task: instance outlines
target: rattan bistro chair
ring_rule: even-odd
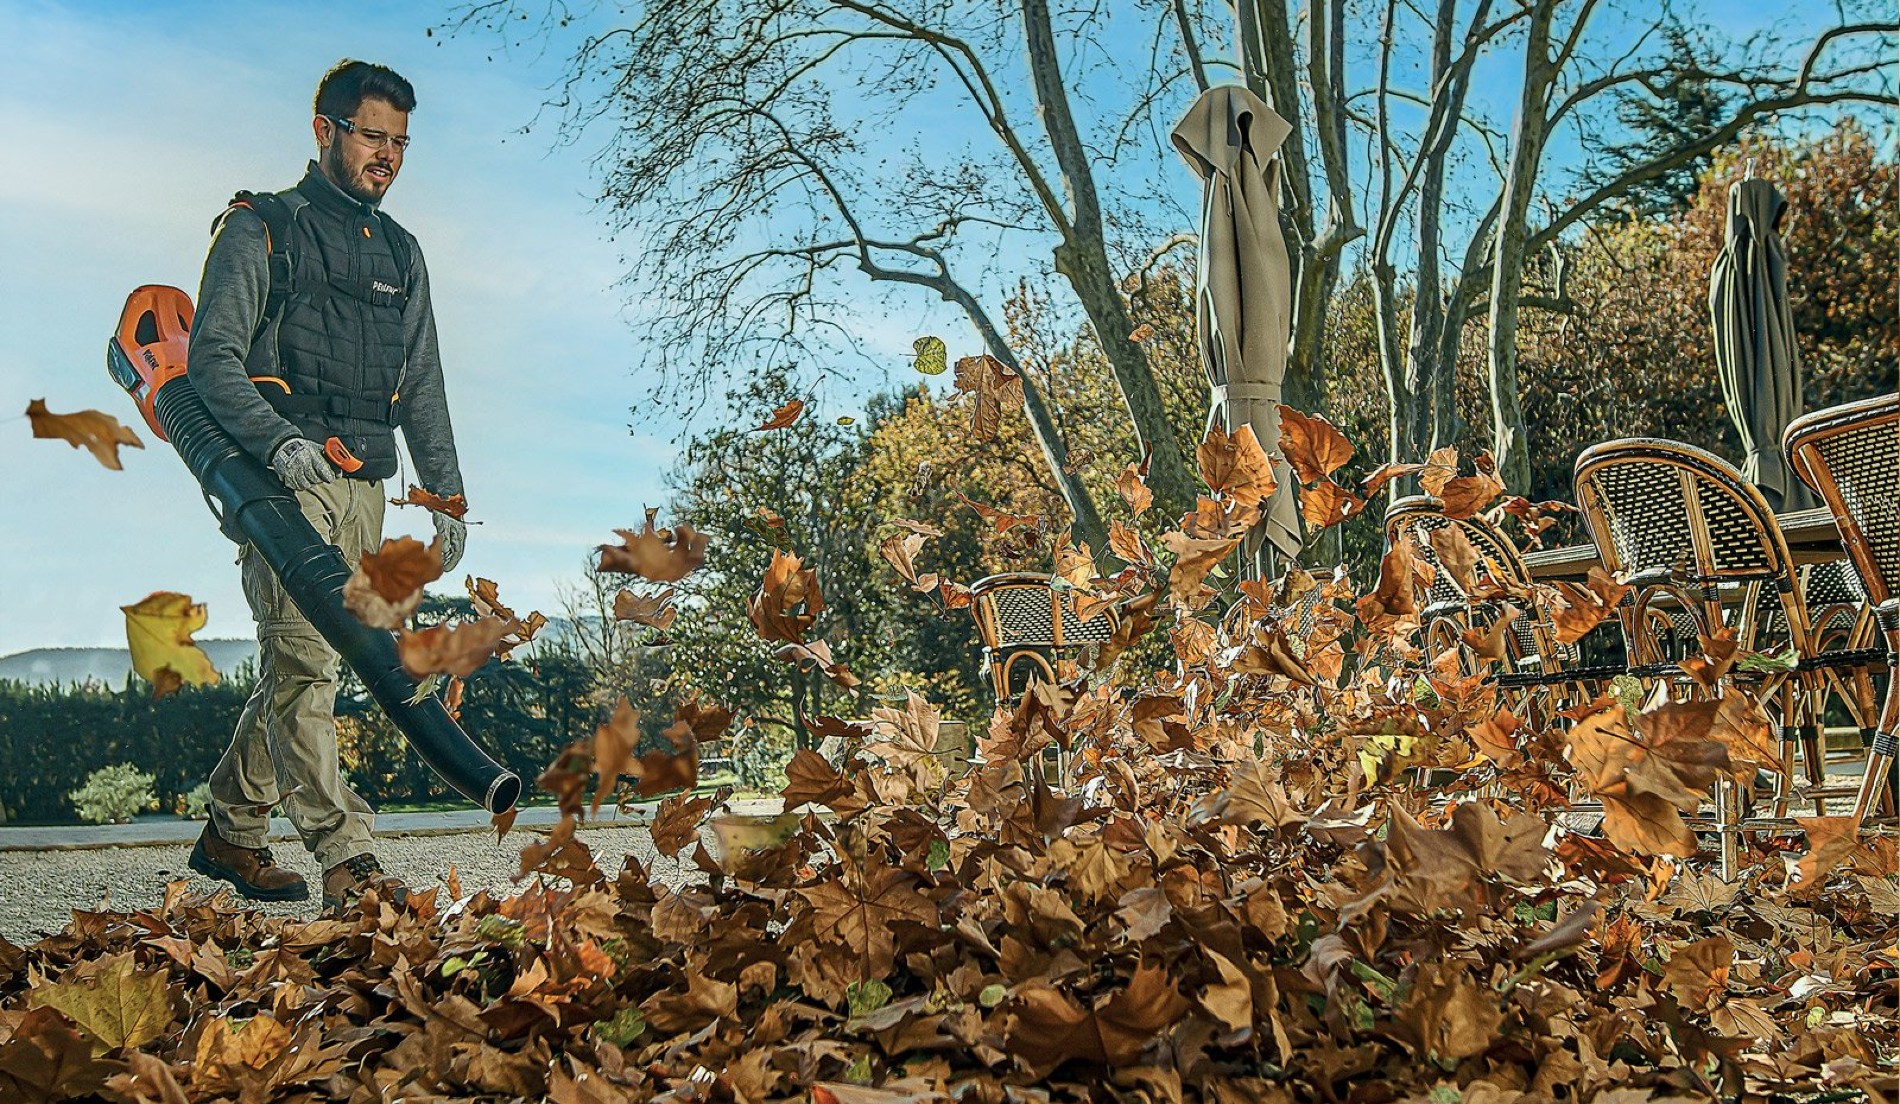
[[[1438,499],[1422,495],[1400,498],[1389,506],[1385,514],[1386,546],[1410,539],[1415,554],[1434,568],[1433,578],[1414,596],[1420,611],[1422,635],[1429,651],[1453,648],[1467,655],[1460,638],[1466,629],[1483,629],[1505,614],[1507,604],[1518,611],[1505,640],[1507,665],[1493,677],[1500,690],[1528,709],[1542,698],[1550,714],[1567,703],[1568,696],[1593,693],[1604,680],[1623,672],[1622,665],[1581,666],[1581,651],[1574,645],[1561,644],[1547,612],[1530,602],[1476,599],[1466,594],[1442,563],[1430,537],[1434,531],[1453,527],[1462,532],[1480,558],[1481,569],[1500,584],[1528,590],[1534,584],[1520,552],[1504,532],[1483,518],[1452,519],[1445,514]],[[1467,660],[1467,671],[1476,670],[1476,662]]]
[[[1575,479],[1577,500],[1606,569],[1633,586],[1632,600],[1619,610],[1633,676],[1685,687],[1678,661],[1698,651],[1698,638],[1732,628],[1741,648],[1773,654],[1794,653],[1796,669],[1731,673],[1732,678],[1754,678],[1764,699],[1776,701],[1781,723],[1781,773],[1774,797],[1776,818],[1785,817],[1794,798],[1794,759],[1798,749],[1805,768],[1804,796],[1825,816],[1824,750],[1820,722],[1830,681],[1822,670],[1831,663],[1865,662],[1861,655],[1823,653],[1802,596],[1808,574],[1797,569],[1773,513],[1759,491],[1726,461],[1692,445],[1653,439],[1628,439],[1592,446],[1577,458]],[[1723,783],[1717,794],[1717,820],[1722,832],[1724,872],[1733,872],[1739,844],[1742,794]]]
[[[1794,473],[1823,497],[1840,531],[1843,545],[1885,641],[1887,688],[1883,707],[1871,734],[1869,756],[1853,815],[1864,818],[1887,781],[1896,753],[1900,753],[1900,397],[1890,394],[1805,415],[1786,427],[1783,444]]]
[[[1086,620],[1079,618],[1069,597],[1056,589],[1054,576],[1032,573],[1004,573],[984,578],[972,585],[972,610],[984,648],[985,662],[998,702],[1006,705],[1016,700],[1032,679],[1056,682],[1055,660],[1080,655],[1083,650],[1110,641],[1118,625],[1118,613],[1110,606]]]

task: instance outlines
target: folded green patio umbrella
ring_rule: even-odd
[[[1758,486],[1772,508],[1781,513],[1812,506],[1811,497],[1787,469],[1781,448],[1782,431],[1803,411],[1801,369],[1787,287],[1787,260],[1777,228],[1788,204],[1771,182],[1751,179],[1735,183],[1730,189],[1726,241],[1712,268],[1709,298],[1716,360],[1724,398],[1743,445],[1743,474]]]
[[[1208,428],[1219,425],[1228,433],[1248,424],[1268,454],[1277,452],[1279,439],[1278,404],[1282,401],[1291,319],[1290,260],[1279,223],[1279,149],[1291,126],[1244,86],[1211,87],[1196,100],[1172,133],[1173,144],[1204,183],[1196,311],[1201,357],[1213,391]],[[1265,516],[1242,544],[1243,570],[1253,578],[1273,574],[1267,544],[1289,562],[1303,546],[1296,486],[1291,470],[1282,462],[1275,465],[1280,487],[1267,504]]]

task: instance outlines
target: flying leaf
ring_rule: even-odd
[[[1321,415],[1308,416],[1286,405],[1279,405],[1280,427],[1280,449],[1302,483],[1314,483],[1329,476],[1353,457],[1354,449],[1341,432]]]
[[[992,527],[996,535],[1001,535],[1018,526],[1026,526],[1034,529],[1040,527],[1041,519],[1039,515],[1027,515],[1013,514],[972,500],[956,491],[956,496],[978,513],[985,523]]]
[[[900,535],[894,535],[881,542],[878,549],[880,555],[898,574],[906,583],[917,583],[917,570],[913,559],[922,548],[926,538],[918,532]]]
[[[1364,479],[1361,484],[1365,497],[1371,498],[1393,480],[1423,472],[1427,465],[1389,462],[1382,465]]]
[[[441,672],[466,678],[495,656],[497,648],[513,631],[513,624],[495,617],[486,617],[470,622],[441,624],[419,631],[401,631],[398,636],[398,652],[404,669],[414,678]]]
[[[624,540],[621,546],[600,545],[599,571],[638,575],[651,581],[664,583],[680,581],[705,563],[708,538],[684,523],[670,529],[655,529],[657,510],[649,508],[642,531],[614,530]]]
[[[1146,483],[1147,474],[1145,465],[1130,463],[1117,479],[1117,490],[1130,509],[1137,517],[1149,509],[1153,501],[1153,495]]]
[[[41,398],[30,401],[26,411],[34,438],[66,440],[75,448],[84,447],[105,467],[112,470],[123,470],[118,451],[121,445],[143,449],[143,443],[134,432],[111,416],[95,410],[87,410],[65,415],[51,413]]]
[[[640,594],[630,590],[621,590],[616,594],[614,604],[614,616],[616,620],[635,622],[665,631],[671,628],[677,616],[677,608],[671,605],[675,591],[669,587],[653,594]]]
[[[789,428],[798,420],[802,413],[805,405],[802,400],[794,399],[775,409],[768,420],[755,428],[754,433]]]
[[[932,376],[943,374],[948,368],[946,346],[942,339],[932,336],[924,336],[913,341],[913,349],[915,354],[914,367],[921,374]]]
[[[443,497],[411,484],[404,499],[388,499],[390,505],[401,507],[414,505],[458,519],[464,518],[468,510],[468,504],[462,493]]]
[[[1453,446],[1445,446],[1432,451],[1425,466],[1420,473],[1420,487],[1429,495],[1437,496],[1457,473],[1459,458],[1458,450]]]
[[[183,594],[160,591],[147,596],[136,604],[120,607],[125,615],[128,644],[133,668],[142,677],[153,683],[159,697],[185,684],[199,686],[216,684],[219,677],[209,658],[192,639],[192,633],[204,627],[207,620],[206,607]]]
[[[1367,503],[1347,489],[1329,480],[1322,480],[1300,490],[1300,498],[1303,518],[1313,529],[1325,529],[1360,515]]]
[[[804,568],[799,557],[774,550],[762,583],[747,605],[747,611],[760,636],[766,641],[801,644],[825,607],[815,569]]]
[[[1810,850],[1796,863],[1795,876],[1789,887],[1790,892],[1797,895],[1807,893],[1823,885],[1827,875],[1851,854],[1859,841],[1860,823],[1852,816],[1796,818],[1807,837]]]
[[[1233,552],[1239,543],[1239,539],[1196,539],[1179,532],[1169,532],[1161,536],[1161,543],[1176,557],[1169,573],[1169,595],[1175,602],[1190,603],[1199,592],[1202,581],[1208,572]]]
[[[493,580],[465,575],[465,585],[469,593],[471,604],[478,617],[498,619],[507,625],[508,631],[497,645],[495,654],[499,659],[508,660],[513,649],[531,641],[548,620],[540,612],[532,612],[525,618],[518,618],[514,611],[500,600],[497,585]]]
[[[1225,499],[1246,506],[1252,506],[1271,496],[1277,488],[1277,480],[1269,459],[1249,426],[1243,425],[1230,436],[1216,424],[1210,428],[1196,451],[1202,477],[1210,488]]]
[[[607,722],[597,726],[592,745],[593,759],[598,778],[589,814],[597,814],[600,806],[616,785],[620,775],[627,772],[632,752],[640,741],[639,712],[633,708],[623,695],[617,702],[613,713]]]
[[[1018,373],[986,353],[973,357],[960,358],[956,365],[955,385],[958,390],[976,396],[971,427],[973,435],[979,442],[996,438],[1004,414],[1021,408],[1024,403],[1023,381]]]
[[[439,538],[426,546],[412,536],[384,540],[379,551],[364,553],[343,588],[344,606],[363,623],[375,629],[398,630],[420,605],[426,584],[440,578],[443,572]]]

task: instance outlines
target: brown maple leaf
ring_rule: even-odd
[[[1147,464],[1143,463],[1130,463],[1117,478],[1116,486],[1119,494],[1137,517],[1151,507],[1154,497],[1147,485]]]
[[[1329,480],[1322,480],[1300,490],[1302,515],[1307,524],[1315,529],[1329,528],[1359,515],[1368,503],[1347,489]]]
[[[1286,405],[1280,405],[1280,448],[1301,483],[1314,483],[1324,479],[1351,460],[1355,449],[1340,431],[1321,415],[1308,416]]]
[[[431,674],[443,673],[466,677],[486,663],[512,631],[512,624],[495,617],[486,617],[472,622],[440,624],[420,631],[401,631],[398,636],[398,651],[403,667],[412,677],[421,678]]]
[[[357,566],[343,588],[344,606],[361,621],[370,627],[391,630],[399,629],[418,607],[427,584],[441,578],[443,571],[439,539],[426,546],[412,536],[383,540],[380,551],[363,553]]]
[[[1097,1067],[1120,1068],[1135,1066],[1152,1040],[1178,1023],[1192,1006],[1177,990],[1162,966],[1143,960],[1125,987],[1092,1007],[1085,1007],[1044,979],[1036,978],[1016,987],[1005,1028],[1006,1048],[1040,1078],[1067,1061],[1080,1061]]]
[[[649,509],[641,531],[614,530],[624,540],[621,546],[599,545],[599,571],[636,575],[654,582],[666,583],[679,581],[704,565],[709,538],[683,523],[671,529],[655,529],[657,510]]]
[[[1270,460],[1256,438],[1251,426],[1243,425],[1229,436],[1218,424],[1210,427],[1197,450],[1201,476],[1208,486],[1225,500],[1244,506],[1256,505],[1273,494],[1277,487],[1277,480]]]
[[[616,620],[633,622],[665,631],[671,628],[677,618],[678,609],[671,604],[675,594],[674,588],[666,587],[655,593],[643,594],[623,589],[616,594],[614,602],[614,616]]]
[[[804,402],[798,399],[794,399],[775,409],[768,420],[755,428],[754,432],[774,431],[788,428],[797,422],[804,409]]]
[[[398,507],[417,506],[458,519],[464,518],[468,510],[468,504],[463,494],[457,494],[445,497],[435,494],[417,486],[410,485],[404,498],[387,500],[389,504]]]
[[[666,798],[659,805],[649,829],[655,848],[661,855],[673,856],[698,837],[700,827],[714,803],[709,797],[681,794]]]
[[[854,792],[853,784],[823,756],[809,748],[802,748],[797,750],[785,768],[787,784],[781,792],[783,806],[788,812],[807,804],[831,805],[838,799]]]
[[[123,470],[118,451],[122,445],[143,449],[143,443],[133,430],[119,423],[116,418],[95,410],[86,410],[71,414],[53,414],[47,408],[43,399],[31,400],[26,411],[33,438],[66,440],[75,448],[85,447],[104,466],[111,470]]]
[[[959,359],[955,365],[955,388],[975,396],[971,427],[973,436],[980,441],[995,439],[1004,414],[1022,408],[1024,401],[1023,381],[1018,373],[986,353]]]
[[[1039,515],[1013,514],[975,501],[959,492],[955,492],[957,498],[976,511],[981,519],[999,536],[1019,526],[1026,526],[1033,530],[1040,528],[1041,520]]]
[[[918,580],[915,557],[924,545],[926,538],[923,534],[913,532],[905,534],[895,534],[880,542],[878,549],[880,555],[898,574],[907,583],[916,584]]]
[[[641,739],[638,711],[634,710],[623,695],[618,701],[610,719],[597,727],[593,740],[592,756],[598,779],[589,814],[597,814],[600,806],[617,784],[620,775],[627,772],[632,752]]]
[[[792,663],[804,670],[818,670],[833,683],[846,689],[853,689],[861,682],[844,663],[833,658],[829,644],[821,639],[808,643],[790,643],[782,645],[774,651],[774,657]]]
[[[1172,531],[1162,535],[1161,542],[1176,558],[1169,571],[1168,587],[1171,600],[1183,604],[1194,604],[1205,576],[1239,546],[1239,538],[1206,540],[1190,537],[1183,533]]]
[[[843,862],[836,876],[797,891],[811,906],[812,932],[818,939],[840,945],[856,959],[855,976],[861,980],[885,978],[893,964],[896,944],[895,923],[912,923],[934,930],[939,922],[938,905],[917,892],[918,877],[905,869],[881,865],[863,866]]]
[[[773,642],[802,644],[825,606],[815,569],[804,568],[800,557],[774,549],[762,583],[749,602],[747,608],[748,614],[761,638]]]
[[[1361,481],[1361,487],[1366,498],[1371,498],[1395,479],[1418,474],[1426,470],[1426,465],[1389,462],[1379,467]]]

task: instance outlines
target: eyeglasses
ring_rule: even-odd
[[[392,135],[380,130],[360,127],[347,118],[327,114],[322,117],[328,119],[345,132],[353,135],[373,149],[379,149],[386,145],[392,145],[399,152],[406,152],[412,138],[407,135]]]

